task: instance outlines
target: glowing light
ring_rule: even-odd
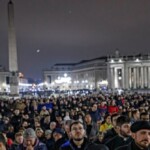
[[[93,85],[90,85],[90,89],[94,88],[93,87]]]
[[[119,58],[119,62],[122,62],[121,58],[120,60]]]
[[[57,84],[64,83],[71,83],[71,77],[60,77],[60,79],[55,80],[55,83],[59,83]]]
[[[47,85],[49,84],[45,81],[44,84]]]
[[[68,76],[66,72],[64,75],[64,77],[67,77]]]
[[[90,85],[86,85],[86,88],[90,87],[88,86]]]
[[[119,76],[118,79],[121,80],[123,78]]]
[[[111,63],[114,63],[114,61],[115,60],[111,59]]]
[[[2,83],[2,86],[5,87],[6,87],[6,83]]]
[[[19,74],[19,78],[23,78],[24,76],[20,71]]]
[[[19,83],[19,86],[32,86],[32,84],[24,83]]]
[[[139,59],[138,58],[134,61],[139,62]]]
[[[85,83],[88,83],[88,80],[85,80]]]
[[[54,85],[56,83],[52,82],[51,85]]]
[[[108,85],[108,81],[107,80],[103,80],[98,83],[101,85]]]

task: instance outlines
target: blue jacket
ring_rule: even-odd
[[[34,147],[34,150],[48,150],[46,145],[45,144],[41,142],[40,142],[37,138],[36,143]],[[26,146],[24,144],[20,144],[17,148],[16,150],[26,150]]]
[[[109,150],[105,145],[101,144],[97,144],[90,142],[85,138],[84,141],[83,145],[81,146],[82,150]],[[67,142],[60,147],[60,150],[77,150],[77,148],[73,142],[73,140],[71,140]]]

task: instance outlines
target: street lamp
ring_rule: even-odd
[[[68,76],[67,73],[64,73],[64,77],[67,77]]]

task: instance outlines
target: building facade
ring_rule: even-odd
[[[44,75],[45,87],[49,88],[70,89],[99,89],[107,87],[107,88],[112,89],[146,89],[150,89],[150,56],[148,55],[123,56],[119,56],[119,52],[117,50],[115,56],[110,57],[106,57],[94,58],[96,59],[82,61],[78,63],[70,64],[56,64],[49,69],[44,71]],[[69,81],[66,81],[68,77]]]
[[[107,83],[105,83],[107,78],[107,64],[106,57],[102,57],[98,58],[90,60],[85,60],[78,63],[70,64],[56,64],[53,66],[52,66],[50,70],[45,70],[44,73],[44,80],[48,87],[48,88],[52,88],[69,89],[91,89],[100,88],[102,85],[103,83],[106,87],[107,85]]]
[[[113,57],[108,60],[107,66],[108,74],[107,72],[108,77],[109,87],[113,89],[117,88],[130,89],[150,89],[150,56],[148,55],[142,55],[144,56],[139,55],[137,56],[119,57],[118,58],[114,57]]]

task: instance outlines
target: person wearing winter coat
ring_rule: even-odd
[[[148,121],[136,121],[138,122],[133,123],[131,127],[131,129],[133,141],[127,145],[123,146],[122,146],[115,150],[150,150],[150,122]]]
[[[96,144],[92,142],[89,141],[85,136],[86,136],[86,132],[84,128],[84,124],[83,126],[82,122],[78,121],[73,122],[70,126],[70,128],[71,140],[70,140],[61,146],[60,150],[109,150],[105,145],[101,144]]]
[[[29,128],[27,128],[24,132],[23,136],[24,140],[23,138],[23,143],[18,146],[16,150],[47,150],[47,148],[46,144],[43,143],[38,140],[40,139],[38,139],[34,130],[35,129]]]

